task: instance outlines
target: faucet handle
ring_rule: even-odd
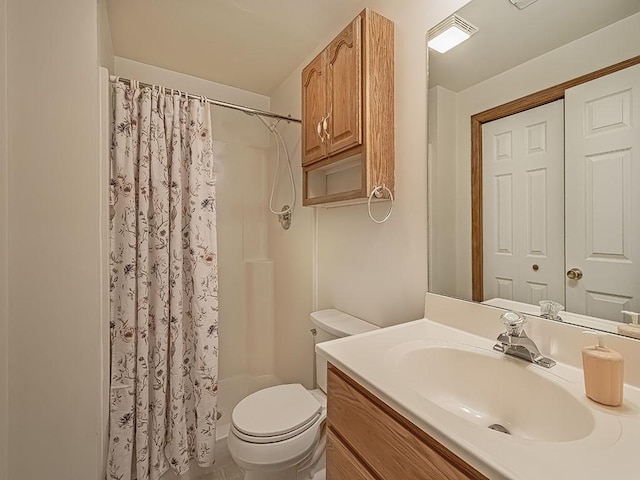
[[[562,321],[561,317],[557,314],[564,309],[563,305],[551,300],[543,300],[539,302],[541,317],[553,320]]]
[[[527,320],[525,316],[518,312],[512,311],[508,311],[502,314],[500,318],[502,322],[506,326],[508,335],[521,336],[525,324]]]

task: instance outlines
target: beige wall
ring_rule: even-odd
[[[381,326],[385,326],[421,317],[423,294],[427,288],[427,62],[426,31],[466,1],[428,2],[421,0],[401,2],[387,2],[382,0],[368,2],[369,6],[395,22],[396,72],[395,100],[396,104],[396,201],[393,214],[385,224],[375,225],[368,217],[365,205],[344,208],[318,209],[318,307],[333,306]],[[385,212],[383,204],[376,207],[378,217]]]
[[[314,234],[315,210],[302,205],[301,194],[302,190],[301,147],[301,126],[295,123],[287,124],[281,122],[279,129],[289,150],[295,179],[297,196],[290,229],[284,230],[273,215],[269,220],[269,256],[274,261],[275,349],[275,372],[277,377],[286,383],[301,382],[308,388],[313,387],[313,341],[310,331],[309,313],[313,310]],[[271,97],[271,105],[272,111],[300,118],[301,112],[300,75],[302,69],[297,69],[278,89]],[[289,202],[290,192],[284,168],[279,172],[284,176],[274,202],[277,208],[281,208],[285,202]],[[273,155],[269,163],[269,182],[273,177],[276,165]]]
[[[100,277],[101,281],[100,310],[100,330],[101,360],[100,364],[101,376],[101,401],[100,405],[101,423],[100,450],[102,454],[101,472],[106,471],[108,444],[110,384],[110,338],[109,293],[110,277],[109,254],[108,248],[109,242],[109,221],[110,207],[109,202],[110,154],[109,150],[111,142],[111,105],[109,91],[109,72],[105,67],[99,67],[99,148],[100,218]]]
[[[584,37],[461,92],[457,96],[457,182],[456,193],[457,285],[455,293],[449,293],[461,298],[471,299],[471,270],[470,153],[470,116],[474,114],[554,85],[640,54],[640,13]]]
[[[114,72],[114,54],[110,27],[107,6],[107,0],[98,0],[97,29],[98,27],[98,61],[100,66],[107,68],[110,72]]]
[[[270,254],[275,264],[276,332],[276,373],[283,381],[302,381],[309,386],[312,382],[312,342],[309,333],[309,312],[316,308],[335,307],[382,326],[422,317],[424,296],[427,286],[427,194],[426,188],[427,156],[427,65],[426,32],[432,26],[467,2],[462,0],[433,1],[415,0],[396,2],[370,0],[357,6],[336,26],[335,35],[366,5],[395,22],[396,74],[396,201],[392,218],[381,226],[369,221],[365,205],[316,210],[299,206],[294,216],[294,226],[287,232],[281,231],[275,222],[270,222]],[[300,115],[300,73],[303,66],[332,39],[332,35],[321,42],[316,50],[272,95],[272,110]],[[296,179],[300,181],[300,126],[283,126],[292,148]],[[378,215],[384,214],[384,205],[374,207]],[[298,202],[302,191],[298,187]]]
[[[7,44],[6,40],[7,22],[6,0],[0,0],[0,480],[8,480],[8,420],[9,416],[8,407],[9,396],[8,391],[9,384],[8,301],[8,224],[7,139],[6,135],[7,123],[7,95],[6,86],[7,65],[6,52]]]
[[[214,154],[217,176],[218,252],[220,284],[219,314],[220,318],[220,379],[241,375],[272,375],[274,370],[273,309],[273,263],[268,259],[267,242],[267,214],[268,190],[266,177],[272,136],[257,119],[240,112],[218,107],[211,108],[214,145]],[[263,110],[270,110],[270,99],[265,96],[116,56],[114,73],[125,78],[130,78]]]
[[[51,479],[70,480],[98,479],[101,465],[101,390],[100,313],[102,288],[100,282],[100,209],[97,50],[97,5],[95,1],[71,0],[44,2],[37,0],[8,0],[9,194],[10,362],[9,477],[13,480]]]

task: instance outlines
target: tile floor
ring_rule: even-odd
[[[244,480],[244,473],[236,464],[232,463],[223,466],[213,472],[207,476],[202,479],[204,480]]]

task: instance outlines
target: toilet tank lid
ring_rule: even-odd
[[[360,319],[335,309],[327,309],[313,312],[310,315],[311,322],[320,329],[338,337],[343,337],[357,334],[379,329],[379,327]]]

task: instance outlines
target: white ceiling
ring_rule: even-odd
[[[640,0],[541,0],[520,11],[507,0],[473,0],[458,11],[459,15],[480,29],[472,38],[444,54],[429,49],[429,87],[440,85],[454,91],[460,91],[534,58],[640,11]]]
[[[336,27],[357,14],[364,5],[363,0],[109,0],[107,5],[115,55],[180,72],[265,95],[269,95],[305,58],[334,32]]]
[[[266,95],[270,95],[283,80],[341,25],[363,8],[368,0],[107,0],[108,11],[115,55]],[[430,50],[429,86],[440,85],[455,91],[459,91],[639,11],[640,0],[541,0],[520,11],[507,0],[472,0],[459,11],[460,15],[481,29],[470,40],[444,54]]]

